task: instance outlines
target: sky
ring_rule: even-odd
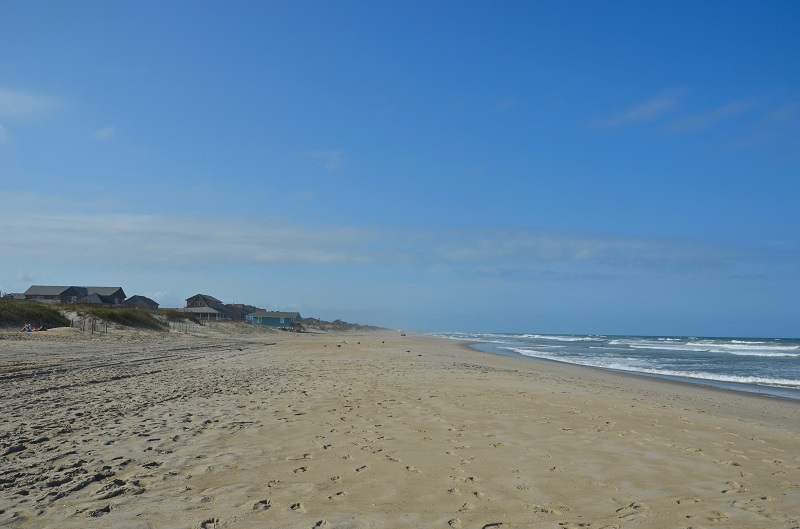
[[[184,306],[187,297],[203,292],[227,302],[405,330],[715,336],[800,337],[800,2],[478,1],[108,1],[0,0],[0,292],[23,292],[32,285],[122,286],[127,295],[146,295],[166,307]]]

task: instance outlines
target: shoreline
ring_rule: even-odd
[[[473,527],[533,528],[624,527],[793,527],[800,523],[800,406],[795,402],[664,380],[562,363],[489,354],[472,348],[467,341],[387,331],[311,334],[264,332],[233,325],[188,335],[117,330],[94,337],[69,332],[0,339],[0,382],[5,395],[0,427],[0,524],[19,529],[88,527],[183,528],[263,527],[349,529],[409,526],[450,529]]]
[[[451,340],[462,345],[464,350],[473,353],[504,359],[509,359],[520,363],[516,368],[522,370],[527,370],[525,364],[530,363],[535,365],[529,366],[531,370],[546,370],[548,366],[558,366],[567,372],[574,370],[576,375],[591,378],[601,375],[606,375],[611,379],[615,376],[629,383],[646,386],[648,382],[655,382],[666,390],[705,393],[724,395],[734,398],[749,398],[771,402],[781,402],[800,408],[800,399],[752,391],[740,390],[715,385],[711,383],[707,384],[703,381],[695,382],[687,376],[685,380],[667,376],[572,363],[546,358],[481,350],[474,346],[488,343],[476,341],[445,338],[422,334],[437,339]]]
[[[800,401],[800,388],[777,385],[742,382],[730,380],[720,380],[713,378],[693,377],[676,374],[641,371],[573,362],[545,356],[537,356],[533,353],[529,355],[515,352],[512,347],[501,342],[476,338],[462,338],[458,336],[448,336],[448,333],[421,333],[425,335],[447,339],[470,341],[475,350],[488,354],[537,361],[558,363],[580,367],[585,367],[624,374],[693,385],[697,385],[740,393],[747,393],[791,400]],[[707,338],[716,340],[721,338]]]
[[[712,379],[708,379],[659,374],[618,369],[574,363],[547,358],[524,355],[518,353],[484,350],[476,347],[482,345],[490,346],[491,342],[469,341],[468,346],[473,349],[482,353],[504,357],[519,359],[525,361],[552,363],[579,368],[583,368],[618,374],[623,376],[642,377],[663,382],[691,386],[699,386],[711,390],[748,395],[765,398],[786,400],[800,404],[800,390],[782,387],[721,381],[716,381]],[[765,391],[759,391],[754,388],[763,388]]]

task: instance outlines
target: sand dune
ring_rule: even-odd
[[[386,332],[320,335],[210,330],[186,335],[113,330],[107,334],[53,333],[0,335],[0,525],[18,528],[71,527],[191,528],[254,527],[346,529],[396,527],[486,528],[799,527],[800,519],[800,403],[720,391],[545,362],[512,359],[475,352],[455,341]]]

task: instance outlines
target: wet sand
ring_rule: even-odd
[[[299,528],[565,528],[692,527],[792,528],[800,526],[800,403],[571,366],[480,353],[452,340],[389,332],[292,334],[232,325],[185,334],[119,330],[93,335],[64,329],[38,334],[0,333],[0,525],[17,528],[72,527],[186,528],[258,527]]]

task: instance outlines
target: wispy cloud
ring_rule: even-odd
[[[669,89],[651,98],[636,104],[620,111],[608,118],[597,121],[592,124],[599,128],[613,128],[633,125],[644,122],[656,121],[671,112],[677,109],[680,100],[685,91],[682,89]]]
[[[89,254],[94,261],[142,263],[151,266],[190,264],[201,262],[230,262],[240,264],[350,265],[387,267],[416,266],[426,269],[481,270],[528,270],[566,265],[583,274],[595,274],[600,269],[643,269],[659,272],[679,272],[724,266],[727,262],[750,259],[749,253],[738,248],[695,243],[690,241],[618,237],[572,233],[539,232],[531,230],[458,230],[305,225],[257,218],[202,217],[203,230],[197,232],[198,219],[190,215],[149,215],[93,214],[33,215],[21,209],[0,211],[0,246],[17,256],[36,259],[55,254],[69,260],[82,260]]]
[[[692,114],[680,118],[672,122],[668,127],[671,131],[681,132],[705,129],[713,126],[720,122],[736,116],[742,114],[752,106],[750,103],[742,101],[732,102],[710,111]]]
[[[106,141],[111,139],[115,137],[116,131],[116,127],[112,125],[113,126],[108,126],[95,131],[90,134],[91,138],[98,141]]]
[[[340,150],[334,149],[326,149],[322,150],[308,151],[306,155],[322,164],[325,169],[329,171],[333,171],[341,168],[344,162],[343,154]]]
[[[7,118],[21,118],[39,116],[43,115],[55,109],[58,105],[57,101],[52,97],[36,94],[0,88],[0,117]]]
[[[766,119],[773,122],[784,122],[791,121],[800,116],[800,101],[793,101],[785,104],[776,109],[769,114]]]

